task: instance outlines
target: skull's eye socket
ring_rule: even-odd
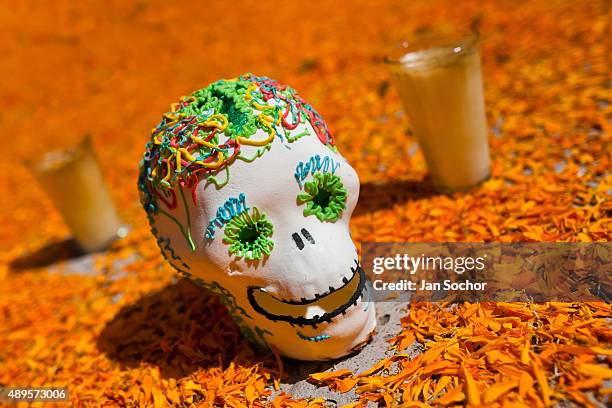
[[[299,194],[297,198],[299,203],[306,203],[306,207],[303,212],[304,216],[314,215],[321,221],[336,222],[341,216],[342,212],[346,207],[347,192],[339,177],[330,173],[315,173],[312,180],[304,183],[304,192]]]
[[[252,213],[244,212],[235,216],[225,227],[225,234],[223,242],[230,245],[229,252],[235,256],[244,258],[248,260],[260,260],[264,255],[269,255],[274,245],[273,241],[269,238],[273,235],[273,225],[267,218],[265,214],[260,213],[258,209],[253,206]]]

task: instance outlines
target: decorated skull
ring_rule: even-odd
[[[320,360],[340,357],[357,350],[369,340],[375,328],[375,313],[364,273],[359,264],[348,226],[359,192],[359,182],[356,172],[338,152],[333,139],[320,115],[291,89],[268,78],[247,74],[234,79],[218,81],[174,103],[153,132],[140,166],[139,185],[141,199],[154,234],[165,258],[178,272],[219,295],[240,329],[250,342],[256,345],[275,348],[286,356],[306,360]]]

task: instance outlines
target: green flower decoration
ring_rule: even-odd
[[[207,113],[218,113],[224,115],[228,120],[228,126],[224,133],[233,138],[240,135],[245,136],[251,136],[258,130],[259,120],[252,107],[244,100],[247,89],[251,82],[244,80],[227,81],[223,80],[214,83],[206,88],[196,91],[192,95],[196,100],[179,111],[188,115],[201,115]]]
[[[269,255],[274,245],[273,241],[269,238],[273,235],[273,225],[267,218],[265,214],[261,214],[257,208],[253,207],[251,214],[244,212],[236,216],[226,225],[225,230],[224,243],[230,244],[229,251],[230,253],[248,260],[259,260],[265,255]]]
[[[297,198],[299,202],[306,203],[306,207],[303,212],[304,216],[315,215],[321,221],[336,222],[341,216],[342,212],[346,207],[347,192],[339,177],[330,173],[315,173],[312,181],[305,182],[304,187],[305,192],[299,194]]]

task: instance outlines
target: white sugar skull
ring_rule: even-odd
[[[340,357],[357,350],[368,341],[375,328],[375,311],[348,227],[349,220],[358,198],[359,182],[355,171],[338,152],[322,117],[291,89],[267,78],[248,74],[231,80],[222,80],[179,100],[154,129],[140,168],[139,186],[142,202],[163,255],[179,272],[218,294],[247,338],[256,345],[275,348],[286,356],[306,360],[321,360]]]

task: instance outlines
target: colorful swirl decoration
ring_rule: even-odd
[[[191,187],[195,197],[195,186],[201,180],[228,168],[236,158],[249,162],[262,155],[270,146],[276,136],[283,141],[292,142],[298,139],[291,132],[305,121],[309,122],[318,138],[323,144],[335,150],[334,140],[321,116],[289,86],[281,85],[269,78],[246,74],[230,80],[221,80],[180,99],[178,103],[172,104],[170,112],[165,113],[160,123],[152,131],[151,140],[147,143],[145,155],[141,163],[141,181],[146,181],[147,187],[170,208],[176,207],[176,197],[172,189],[179,185],[187,188]],[[252,158],[243,157],[241,150],[242,146],[252,146],[260,148]],[[266,137],[254,137],[258,129],[264,130]]]

